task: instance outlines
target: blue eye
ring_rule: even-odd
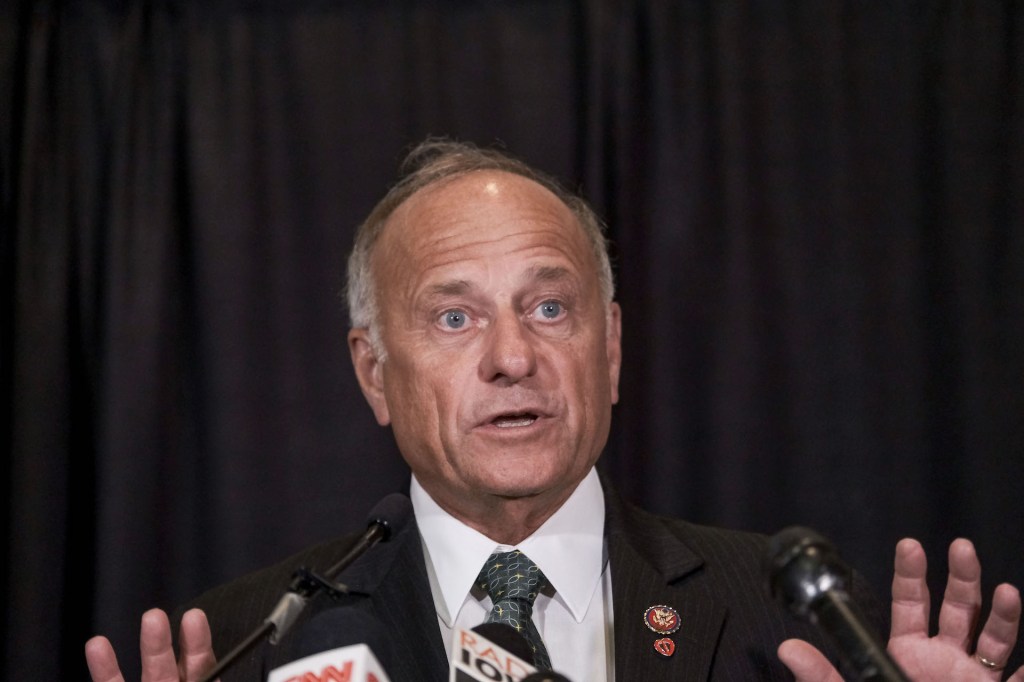
[[[555,301],[547,301],[542,303],[539,308],[541,315],[548,319],[556,319],[561,313],[563,309],[561,304]]]
[[[444,324],[451,329],[461,329],[465,324],[467,319],[465,313],[459,310],[446,311],[443,316]]]

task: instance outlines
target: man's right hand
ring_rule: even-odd
[[[159,609],[153,609],[143,614],[140,633],[141,675],[142,682],[193,682],[199,679],[215,665],[211,633],[205,613],[197,608],[183,614],[180,629],[181,657],[175,658],[169,620],[165,612]],[[93,682],[124,682],[112,645],[106,637],[97,636],[90,639],[85,646],[86,659]]]

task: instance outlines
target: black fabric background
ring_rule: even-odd
[[[909,534],[925,542],[938,588],[950,539],[966,534],[979,545],[988,592],[999,580],[1024,584],[1024,426],[1024,10],[1012,2],[823,3],[628,1],[278,2],[9,2],[0,13],[0,172],[2,179],[0,380],[3,392],[5,587],[4,679],[80,679],[86,676],[81,644],[96,631],[112,637],[128,671],[137,671],[137,618],[147,606],[171,607],[206,588],[357,525],[378,498],[402,485],[406,473],[386,430],[376,427],[348,366],[341,284],[352,231],[389,184],[404,149],[430,134],[495,142],[583,190],[610,224],[624,320],[623,394],[603,466],[628,497],[652,509],[702,522],[772,532],[794,522],[817,527],[885,594],[895,540]]]

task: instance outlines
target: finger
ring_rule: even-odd
[[[186,681],[199,680],[215,666],[215,657],[212,647],[212,636],[206,615],[202,610],[192,609],[183,614],[180,627],[180,638],[181,654],[178,665],[181,678]]]
[[[1021,613],[1021,599],[1018,590],[1009,584],[1002,584],[997,587],[994,594],[991,611],[979,637],[976,649],[976,655],[1001,665],[1009,659],[1016,641]]]
[[[809,643],[798,639],[791,639],[783,642],[778,648],[777,652],[780,659],[793,674],[798,682],[842,682],[841,676],[822,653]]]
[[[919,542],[906,537],[897,544],[894,566],[894,575],[892,587],[891,639],[909,635],[928,636],[930,601],[930,595],[926,581],[927,563],[925,553]]]
[[[92,682],[124,682],[113,647],[108,639],[102,636],[96,636],[87,641],[85,647],[85,655]]]
[[[173,648],[170,626],[166,613],[159,609],[152,609],[143,614],[140,637],[140,647],[142,670],[142,682],[179,682],[179,676]]]
[[[949,574],[941,608],[939,614],[939,628],[938,637],[949,641],[969,652],[981,607],[981,568],[973,544],[968,540],[961,538],[952,542],[949,551]]]

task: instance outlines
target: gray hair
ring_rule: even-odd
[[[379,304],[370,263],[373,248],[388,219],[401,204],[421,189],[478,171],[493,170],[516,174],[540,184],[558,197],[573,213],[591,245],[598,267],[599,282],[603,298],[610,303],[614,295],[614,284],[604,226],[594,211],[582,197],[567,190],[554,178],[499,150],[479,148],[471,144],[440,138],[430,138],[413,148],[401,164],[398,182],[392,187],[357,230],[353,249],[348,259],[347,300],[351,327],[369,329],[371,344],[383,361],[379,324]]]

